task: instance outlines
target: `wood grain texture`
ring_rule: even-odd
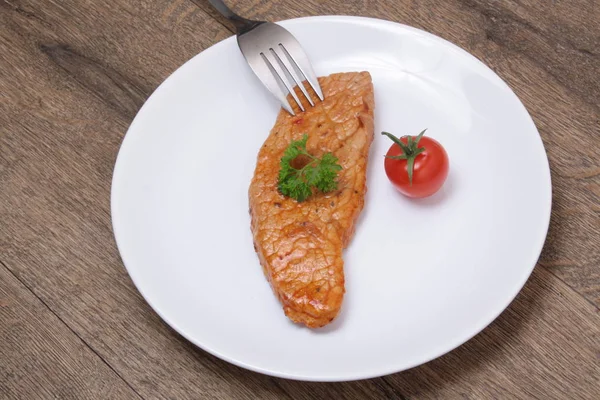
[[[3,0],[0,6],[0,259],[10,271],[7,280],[1,277],[0,313],[0,330],[19,324],[33,344],[25,346],[13,337],[0,342],[1,367],[8,364],[12,375],[0,375],[1,385],[12,397],[36,393],[39,384],[43,397],[87,398],[103,387],[98,382],[114,382],[114,397],[123,398],[131,394],[114,376],[121,376],[142,398],[250,398],[339,399],[416,398],[550,398],[591,399],[599,392],[600,324],[598,310],[600,303],[600,121],[599,110],[597,1],[552,2],[518,1],[340,1],[230,1],[234,8],[251,17],[278,20],[304,15],[349,14],[383,17],[426,29],[466,48],[497,71],[514,89],[535,119],[548,151],[553,174],[554,208],[549,236],[540,263],[523,292],[499,319],[475,339],[438,360],[406,372],[367,381],[332,384],[294,382],[262,376],[234,367],[195,348],[160,321],[133,287],[121,263],[111,232],[109,198],[112,168],[123,134],[144,100],[169,73],[198,52],[231,34],[201,0],[143,1]],[[19,308],[4,309],[5,298],[19,298]],[[49,368],[58,361],[65,373],[55,373]],[[15,378],[28,375],[38,378],[21,383]],[[63,390],[66,379],[79,383]],[[103,358],[104,367],[91,354]]]
[[[0,262],[0,399],[45,399],[49,398],[108,399],[141,399],[138,395],[39,300]]]

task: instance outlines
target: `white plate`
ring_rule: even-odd
[[[148,303],[175,330],[201,348],[236,365],[267,374],[294,379],[328,381],[370,378],[411,368],[450,351],[481,331],[506,308],[527,280],[539,256],[547,232],[551,206],[551,183],[547,158],[539,134],[524,107],[507,85],[480,61],[449,42],[419,30],[390,22],[354,17],[313,17],[282,22],[305,47],[319,76],[342,71],[368,70],[374,78],[376,127],[369,168],[367,201],[355,235],[344,256],[347,290],[341,314],[333,324],[321,330],[311,330],[292,324],[284,315],[261,270],[252,245],[247,194],[258,150],[273,124],[279,107],[246,66],[233,37],[222,41],[185,63],[156,90],[137,115],[123,142],[115,168],[112,192],[112,218],[118,246],[129,274]],[[389,183],[383,171],[383,155],[392,142],[378,134],[384,129],[399,135],[419,133],[423,128],[446,147],[451,162],[449,178],[442,190],[432,197],[417,201],[400,196]]]

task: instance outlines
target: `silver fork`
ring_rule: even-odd
[[[290,32],[278,25],[270,22],[248,20],[236,14],[221,0],[209,0],[216,10],[236,26],[238,45],[247,62],[256,75],[267,88],[281,103],[284,109],[294,116],[295,114],[287,99],[287,94],[290,94],[300,109],[305,112],[304,106],[293,88],[297,85],[310,105],[314,106],[314,102],[303,83],[306,80],[321,102],[324,98],[316,76],[306,54],[299,43]]]

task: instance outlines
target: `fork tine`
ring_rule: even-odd
[[[267,55],[262,51],[260,54],[262,58],[277,81],[279,85],[283,85],[283,88],[285,88],[288,94],[292,94],[292,96],[302,111],[305,111],[301,103],[287,81],[287,77],[282,72],[276,62],[272,62]],[[294,115],[293,110],[290,113]],[[289,105],[286,98],[286,103]]]
[[[288,102],[286,93],[284,93],[281,87],[283,85],[278,81],[279,77],[269,61],[261,51],[260,55],[262,59],[247,59],[250,66],[257,76],[266,87],[280,102],[283,108],[292,115],[295,115],[293,109]]]
[[[289,80],[291,74],[287,67],[281,61],[278,56],[272,47],[269,50],[271,54],[276,61],[276,63],[270,62],[278,74],[280,79],[286,88],[288,92],[294,99],[301,110],[301,111],[305,111],[304,107],[301,102],[292,86],[294,85],[290,85]]]
[[[302,82],[303,80],[299,75],[297,69],[292,66],[287,56],[284,55],[280,56],[273,48],[271,50],[277,59],[285,68],[289,72],[291,77],[307,99],[311,106],[315,105],[311,97]],[[283,49],[283,46],[280,42],[279,47]]]
[[[324,97],[317,78],[307,57],[300,45],[297,43],[290,41],[287,45],[294,48],[291,48],[289,52],[285,45],[281,43],[279,44],[290,61],[306,79],[321,101],[323,101]],[[300,63],[292,54],[292,53],[299,57]]]
[[[321,101],[325,98],[307,55],[300,44],[289,31],[277,24],[268,22],[259,22],[250,29],[237,34],[238,45],[244,57],[255,74],[266,87],[280,102],[285,110],[295,116],[293,109],[288,101],[291,96],[303,112],[305,107],[299,97],[305,96],[310,105],[314,105],[318,101],[310,97],[311,87]],[[294,82],[299,88],[303,95],[296,94]]]

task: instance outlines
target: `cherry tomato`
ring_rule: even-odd
[[[398,138],[386,132],[381,132],[394,141],[387,153],[384,163],[386,175],[394,186],[404,195],[414,198],[422,198],[430,196],[439,190],[445,181],[449,171],[449,160],[446,151],[438,141],[429,137],[423,136],[424,132],[416,136]],[[412,176],[410,176],[411,162],[412,164]],[[403,144],[398,144],[398,140]]]

